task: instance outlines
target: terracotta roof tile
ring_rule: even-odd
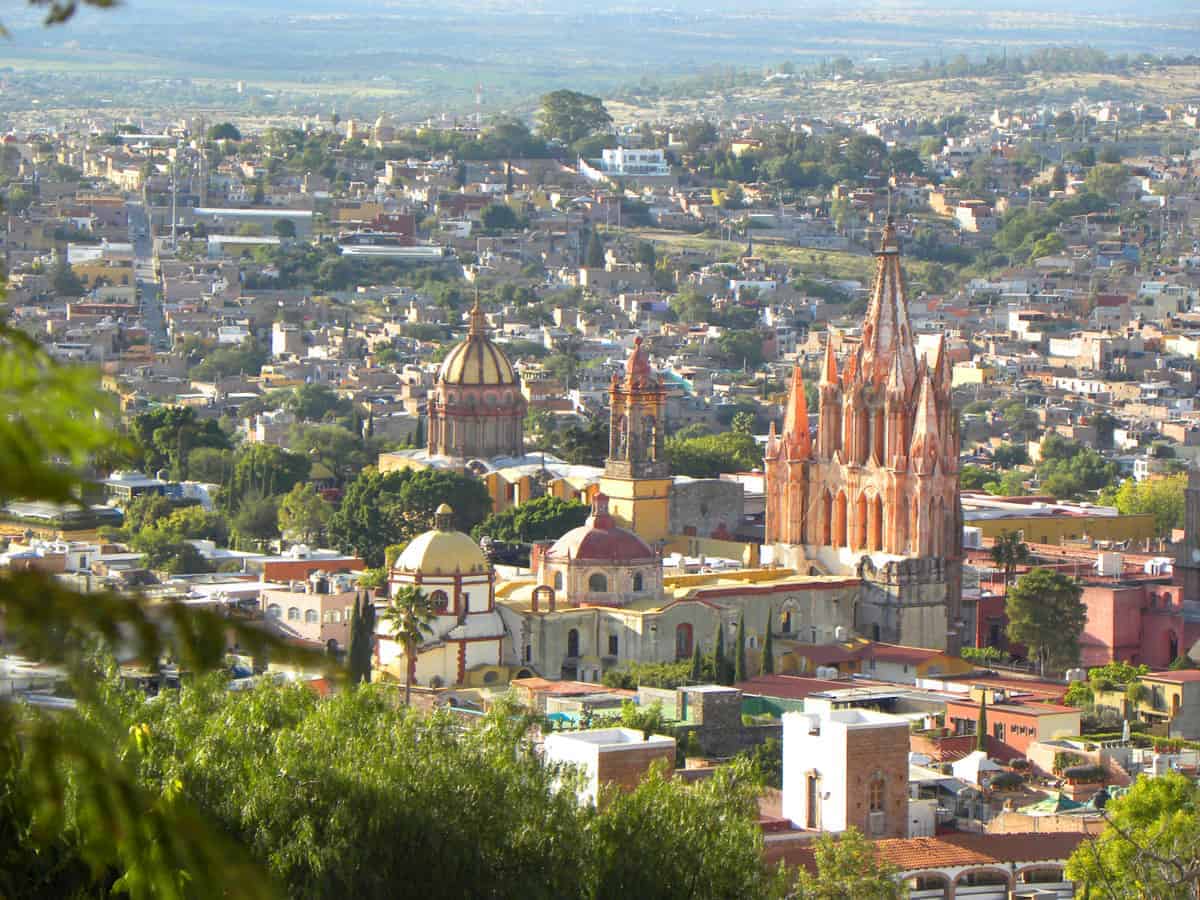
[[[1080,833],[1034,833],[988,834],[958,833],[932,837],[881,840],[875,842],[876,852],[903,872],[913,872],[947,867],[974,866],[1066,860],[1086,836]],[[768,862],[786,861],[790,865],[802,865],[812,870],[815,866],[813,848],[810,842],[780,841],[766,844],[765,854]]]

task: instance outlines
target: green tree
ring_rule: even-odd
[[[744,682],[748,676],[746,657],[744,612],[739,615],[737,628],[733,682],[738,683]]]
[[[520,225],[517,215],[509,205],[504,203],[490,203],[481,213],[480,223],[485,230],[492,231],[499,231],[516,228]]]
[[[699,683],[704,681],[704,675],[705,667],[699,641],[693,641],[693,648],[690,675],[693,683]]]
[[[774,615],[773,609],[769,609],[766,629],[760,663],[760,674],[765,676],[774,674],[775,661],[774,663],[773,637]]]
[[[350,684],[369,683],[371,679],[372,661],[375,637],[376,609],[372,596],[368,593],[356,592],[354,604],[351,611],[347,657]]]
[[[1099,502],[1115,506],[1120,513],[1127,515],[1148,514],[1154,516],[1155,532],[1160,538],[1169,539],[1173,530],[1183,527],[1187,478],[1186,472],[1153,478],[1139,482],[1133,479],[1124,479],[1119,488],[1102,492]]]
[[[297,483],[280,501],[278,515],[278,528],[285,536],[290,535],[305,543],[313,543],[319,541],[333,512],[331,505],[319,494],[311,484]]]
[[[551,495],[545,495],[490,515],[472,529],[472,534],[477,538],[488,536],[496,540],[520,543],[529,543],[540,540],[556,539],[571,529],[583,524],[588,515],[588,506],[577,501],[566,501]]]
[[[994,540],[990,553],[992,561],[1002,570],[1004,578],[1004,584],[1006,588],[1012,583],[1016,569],[1029,561],[1030,555],[1028,547],[1020,538],[1020,533],[1003,531]]]
[[[1128,173],[1124,166],[1117,164],[1100,164],[1095,166],[1090,170],[1085,178],[1085,185],[1088,191],[1110,201],[1117,200],[1128,179]]]
[[[203,448],[221,451],[231,448],[230,438],[213,419],[200,420],[193,408],[169,406],[157,408],[134,416],[129,425],[130,435],[137,445],[143,467],[152,474],[161,469],[169,469],[172,475],[179,478],[191,477],[190,467],[193,451]],[[208,480],[220,483],[223,477]]]
[[[1007,634],[1010,641],[1027,646],[1038,663],[1040,672],[1044,675],[1048,665],[1064,669],[1078,662],[1079,654],[1079,640],[1087,620],[1087,610],[1081,599],[1083,589],[1066,575],[1037,566],[1021,576],[1007,594],[1006,611],[1008,618]]]
[[[907,893],[898,880],[895,866],[876,856],[875,845],[853,827],[838,835],[823,832],[814,840],[815,873],[803,867],[798,870],[794,896],[800,900],[843,900],[848,897],[857,900],[901,900]]]
[[[740,411],[734,414],[731,424],[731,430],[739,433],[753,435],[755,427],[755,416],[751,413],[747,411]]]
[[[674,436],[666,441],[665,450],[672,472],[676,475],[684,475],[696,478],[714,478],[723,473],[746,471],[760,468],[762,464],[762,452],[752,435],[739,431],[730,431],[720,434],[689,438]]]
[[[732,683],[732,667],[727,658],[725,648],[724,625],[718,616],[714,638],[714,647],[712,657],[712,670],[714,674],[714,679],[717,683],[726,685]]]
[[[1200,787],[1180,773],[1169,772],[1161,776],[1137,779],[1126,794],[1109,801],[1105,809],[1106,827],[1098,837],[1082,841],[1068,861],[1065,875],[1084,889],[1083,896],[1119,900],[1153,897],[1157,900],[1194,900],[1200,877]]]
[[[756,817],[756,778],[745,763],[719,767],[711,779],[707,779],[688,790],[681,790],[662,768],[655,768],[633,792],[622,792],[610,786],[603,792],[599,811],[589,822],[586,833],[595,867],[592,882],[570,894],[602,898],[631,897],[685,898],[692,897],[757,898],[774,889],[761,861],[762,834],[752,825]],[[664,820],[678,825],[663,829]]]
[[[85,292],[86,287],[83,282],[74,271],[67,261],[65,254],[56,255],[56,261],[51,274],[51,287],[58,296],[66,298],[74,298],[82,296]]]
[[[975,749],[979,751],[987,752],[987,744],[988,726],[986,706],[986,693],[981,695],[979,709],[976,726],[976,734]]]
[[[274,445],[257,443],[244,446],[238,452],[225,499],[230,509],[237,509],[250,497],[273,497],[288,493],[296,485],[307,481],[311,468],[311,462],[309,458]]]
[[[230,140],[231,141],[241,141],[242,137],[240,132],[231,122],[223,122],[211,126],[208,131],[207,136],[210,141]]]
[[[279,498],[254,492],[242,495],[237,511],[232,520],[232,528],[238,545],[249,544],[259,546],[265,542],[279,536]]]
[[[276,218],[272,225],[272,233],[277,237],[284,239],[294,239],[297,233],[295,223],[291,218]]]
[[[404,701],[406,706],[411,705],[411,686],[415,678],[418,648],[425,638],[434,634],[431,623],[435,617],[435,611],[429,598],[418,586],[408,585],[397,589],[382,617],[388,628],[392,639],[403,646],[406,670]]]
[[[542,96],[538,117],[540,130],[544,137],[558,140],[568,145],[608,128],[612,123],[612,119],[600,98],[562,88]]]
[[[605,266],[605,250],[602,238],[597,230],[593,229],[590,232],[585,254],[585,266],[589,268],[603,269]]]
[[[43,573],[0,570],[0,611],[4,615],[7,651],[67,673],[78,703],[77,709],[46,714],[30,707],[0,702],[0,834],[5,850],[0,872],[0,891],[12,897],[91,896],[120,882],[120,888],[136,900],[181,896],[265,898],[273,893],[236,843],[204,817],[180,787],[148,789],[136,778],[136,758],[146,734],[132,721],[110,731],[115,701],[96,668],[96,648],[108,641],[147,663],[170,657],[186,671],[201,673],[223,665],[227,636],[252,654],[270,650],[276,658],[302,664],[310,658],[241,622],[166,601],[150,607],[142,598],[101,591],[84,595]],[[0,391],[6,413],[0,417],[0,502],[19,500],[74,503],[92,459],[122,441],[111,431],[117,412],[89,369],[60,366],[26,336],[0,326]],[[205,874],[185,891],[186,873]]]

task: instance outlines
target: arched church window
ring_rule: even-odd
[[[783,612],[781,628],[783,634],[790,634],[792,631],[792,612],[789,610]]]
[[[318,612],[314,609],[309,609],[305,611],[305,620],[307,624],[317,624],[319,620]]]
[[[563,576],[561,571],[555,571],[553,577],[553,586],[556,591],[561,591],[563,587]]]
[[[871,812],[881,812],[884,810],[885,788],[885,781],[882,775],[877,775],[871,779],[869,787],[869,808]]]
[[[275,618],[280,618],[281,614],[281,608],[279,604],[272,603],[267,606],[267,613],[268,617]]]
[[[567,636],[567,657],[578,657],[580,653],[579,633],[577,629],[570,629]]]
[[[602,573],[597,572],[589,576],[588,583],[588,591],[595,592],[603,593],[608,591],[608,584],[607,577]]]
[[[643,420],[642,427],[642,436],[643,434],[642,446],[648,459],[655,460],[655,447],[656,421],[653,416],[648,416]]]
[[[633,579],[633,590],[635,593],[643,591],[644,587],[644,581],[642,573],[639,572],[634,574]]]
[[[449,598],[446,592],[442,590],[436,590],[431,593],[429,598],[431,606],[435,611],[440,613],[446,611],[449,605]]]

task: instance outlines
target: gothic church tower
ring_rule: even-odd
[[[864,637],[918,646],[957,649],[961,623],[961,521],[958,474],[958,419],[951,402],[951,373],[943,336],[932,365],[917,357],[907,310],[906,292],[896,234],[889,221],[877,259],[875,282],[860,344],[839,367],[831,342],[827,344],[819,385],[818,427],[815,442],[810,435],[808,410],[800,368],[795,368],[782,433],[771,432],[766,449],[766,544],[773,546],[776,559],[803,572],[860,575],[865,588],[855,616],[855,627]]]

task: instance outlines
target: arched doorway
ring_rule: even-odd
[[[675,652],[675,657],[678,661],[690,658],[693,653],[693,626],[689,623],[682,623],[677,626],[675,634],[676,641]]]
[[[832,547],[847,547],[848,525],[847,519],[848,513],[848,504],[847,497],[844,491],[840,491],[837,497],[834,513],[833,534]]]
[[[569,630],[567,637],[567,657],[572,658],[577,658],[580,654],[580,637],[577,629],[573,628]]]

